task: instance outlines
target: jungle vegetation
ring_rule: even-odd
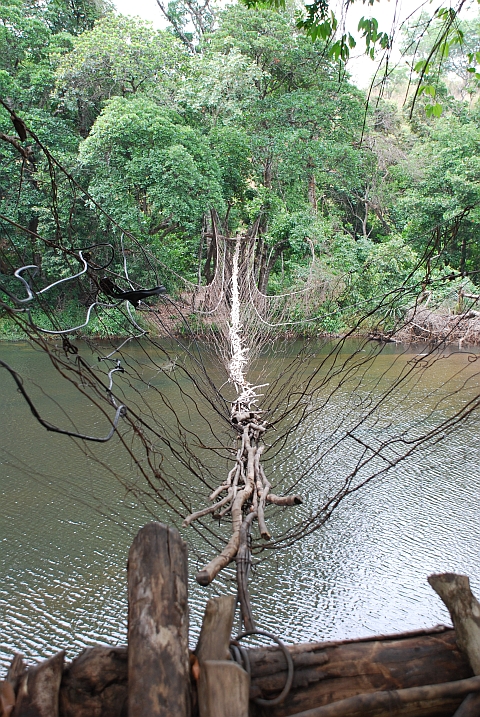
[[[480,261],[480,108],[475,54],[480,32],[480,19],[462,22],[462,40],[434,64],[430,51],[435,42],[435,22],[424,18],[404,31],[403,61],[369,97],[351,82],[341,55],[322,34],[301,26],[294,11],[232,5],[213,14],[208,5],[193,16],[180,1],[167,6],[171,27],[159,31],[143,20],[117,15],[108,2],[94,3],[89,0],[1,0],[0,7],[0,179],[0,269],[5,286],[18,266],[36,264],[45,282],[55,281],[66,272],[54,242],[60,223],[73,248],[105,241],[122,226],[173,272],[161,278],[172,296],[181,289],[176,274],[195,282],[201,264],[203,281],[208,281],[212,261],[201,235],[209,211],[215,208],[226,234],[250,226],[260,215],[257,280],[260,291],[276,294],[303,285],[309,272],[313,246],[319,279],[339,288],[330,293],[338,310],[317,320],[314,331],[339,333],[348,327],[361,301],[406,280],[435,232],[450,231],[437,272],[453,278],[432,291],[436,301],[455,301],[460,285],[476,294]],[[24,142],[12,126],[11,107],[87,193],[79,193],[72,213],[71,184],[59,182],[52,200],[48,178],[51,169],[30,135]],[[60,289],[53,294],[51,309],[75,320],[76,311],[91,301],[90,295],[69,296]],[[413,101],[407,92],[409,73],[423,60],[422,88]],[[4,337],[11,333],[12,326],[5,320],[0,325]],[[135,255],[130,257],[130,271],[135,272]],[[30,232],[15,230],[15,223]]]

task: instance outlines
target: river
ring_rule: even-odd
[[[322,529],[256,567],[250,589],[258,623],[289,643],[353,637],[427,627],[450,619],[425,579],[432,572],[454,571],[470,575],[473,588],[480,597],[480,473],[479,418],[475,415],[446,440],[407,460],[342,504]],[[124,472],[130,468],[118,454],[113,440],[88,456],[69,438],[48,433],[36,422],[7,372],[0,369],[1,403],[0,470],[0,661],[3,670],[17,651],[32,659],[44,658],[65,647],[69,659],[85,647],[99,643],[118,644],[126,639],[126,563],[129,546],[138,528],[152,517],[98,461]],[[74,389],[61,383],[45,357],[23,343],[1,345],[1,357],[24,376],[35,378],[40,387],[35,394],[40,409],[52,400],[69,413],[85,412],[85,425],[89,425],[91,409]],[[432,370],[417,405],[428,402],[428,380],[437,386],[448,376],[463,389],[458,395],[459,406],[480,390],[476,364],[477,353],[448,351]],[[190,583],[191,635],[194,643],[207,596],[235,590],[229,574],[207,589],[198,586],[193,577],[198,564],[193,550]],[[384,367],[416,360],[423,349],[389,346],[379,358],[371,392],[383,392],[389,380]],[[313,423],[300,449],[307,454],[313,450],[319,427]],[[166,518],[155,508],[157,518]],[[311,491],[307,489],[306,510]],[[354,350],[348,343],[343,351]]]

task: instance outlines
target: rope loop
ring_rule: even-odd
[[[294,670],[293,660],[290,653],[282,641],[270,632],[258,629],[246,631],[237,636],[235,640],[231,642],[232,648],[232,657],[240,664],[245,663],[246,671],[251,674],[250,662],[247,651],[239,646],[238,642],[245,637],[253,635],[259,635],[267,637],[276,642],[285,655],[287,666],[287,678],[284,687],[278,696],[272,699],[254,698],[253,700],[256,704],[266,706],[273,706],[282,703],[289,693],[293,682]],[[242,660],[238,659],[240,653]]]

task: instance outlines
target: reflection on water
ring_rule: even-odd
[[[444,442],[429,448],[346,501],[323,528],[292,547],[258,563],[251,588],[257,621],[289,642],[349,637],[411,629],[448,621],[448,615],[426,581],[427,574],[449,570],[470,575],[474,589],[480,592],[479,556],[480,550],[480,448],[478,444],[478,422],[472,418]],[[6,372],[1,374],[0,497],[0,658],[3,668],[16,650],[31,658],[50,655],[65,646],[69,657],[98,642],[123,643],[126,635],[126,562],[129,545],[138,528],[152,517],[147,508],[139,506],[105,466],[124,474],[133,469],[111,441],[100,448],[105,468],[68,438],[47,433],[34,420]],[[2,357],[24,375],[41,378],[41,388],[79,420],[79,430],[88,427],[104,435],[106,422],[91,427],[92,410],[87,400],[59,382],[45,358],[24,344],[2,345]],[[193,638],[197,635],[205,601],[210,595],[234,590],[230,572],[208,589],[198,587],[193,578],[197,565],[195,542],[191,550],[190,606]],[[398,370],[415,356],[390,346],[366,378],[379,394],[392,381],[385,370],[396,363]],[[429,390],[466,365],[467,355],[459,353],[436,365],[428,381],[418,386],[417,407],[428,400]],[[278,471],[293,472],[304,454],[308,456],[318,442],[322,428],[319,418],[312,420],[299,448],[282,462],[274,461]],[[350,394],[348,383],[331,411],[333,421]],[[408,413],[397,415],[397,421],[414,422],[416,407],[411,404]],[[307,511],[317,486],[303,485]],[[265,358],[272,375],[281,359]],[[156,507],[154,513],[160,519],[169,519]],[[476,377],[469,390],[479,390]],[[357,387],[356,398],[361,401],[361,387]],[[309,479],[321,483],[322,475]],[[40,390],[35,397],[43,405]],[[455,379],[463,384],[464,374]],[[466,400],[459,396],[448,401]]]

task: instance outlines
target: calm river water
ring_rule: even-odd
[[[446,440],[400,466],[344,503],[324,527],[276,558],[259,564],[251,589],[258,623],[290,642],[343,638],[427,627],[450,619],[425,579],[431,572],[454,571],[469,575],[474,589],[480,595],[480,418],[475,416]],[[35,421],[6,371],[0,369],[1,403],[0,468],[0,676],[15,650],[32,659],[48,656],[66,646],[69,658],[93,643],[124,643],[126,634],[126,562],[129,546],[139,526],[151,519],[140,506],[133,504],[118,481],[65,437],[49,434]],[[0,345],[1,357],[25,376],[41,377],[41,389],[71,411],[84,410],[76,392],[66,389],[49,366],[46,358],[23,343]],[[459,404],[480,391],[476,354],[452,352],[431,371],[434,385],[448,375],[466,390],[458,398]],[[196,585],[193,565],[190,592],[192,642],[197,635],[206,597],[234,588],[227,578],[207,590]],[[383,371],[394,360],[404,365],[424,349],[388,347],[379,360]],[[113,467],[120,461],[112,442],[102,446],[102,461]],[[301,450],[313,451],[314,429]],[[383,392],[386,383],[380,377],[374,391]],[[428,401],[428,385],[423,384],[421,401]],[[42,395],[37,390],[37,399],[42,406]]]

